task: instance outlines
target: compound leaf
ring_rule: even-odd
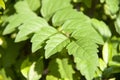
[[[79,18],[79,19],[83,17],[83,13],[82,12],[78,12],[74,9],[67,8],[60,10],[55,13],[52,19],[53,25],[56,26],[61,26],[65,21],[70,19]],[[61,15],[62,13],[62,17]],[[63,13],[64,13],[64,14],[63,15]]]
[[[92,26],[90,22],[89,18],[88,18],[85,16],[84,16],[80,19],[72,19],[65,22],[62,27],[64,31],[68,33],[68,34],[72,33],[72,35],[70,35],[76,39],[83,38],[81,37],[86,37],[90,39],[92,40],[90,41],[94,41],[96,43],[103,44],[104,43],[102,38]]]
[[[7,18],[8,19],[4,22],[7,23],[8,22],[9,23],[5,28],[3,34],[5,35],[11,33],[16,30],[16,28],[25,22],[37,16],[35,14],[31,15],[33,14],[30,15],[29,13],[29,15],[25,13],[24,14],[20,13],[21,14],[15,14]],[[32,16],[32,17],[31,18],[31,16]]]
[[[48,20],[50,19],[55,12],[59,10],[64,8],[68,7],[72,8],[71,7],[70,1],[72,0],[42,0],[42,6],[41,10],[42,16]]]
[[[41,48],[42,47],[42,43],[51,36],[57,32],[58,31],[50,26],[46,27],[42,27],[39,31],[35,33],[31,40],[32,44],[32,52],[34,52]]]
[[[41,3],[40,5],[41,1],[39,0],[26,0],[31,10],[36,11],[39,7],[40,9],[40,7]]]
[[[27,2],[28,1],[19,1],[15,4],[14,8],[15,7],[17,13],[26,13],[30,14],[32,11],[29,6]]]
[[[70,41],[69,38],[68,38],[62,34],[58,33],[59,34],[55,34],[55,35],[50,37],[50,39],[45,43],[47,43],[45,47],[45,57],[48,58],[52,55],[56,53],[56,52],[60,52]]]
[[[34,33],[38,31],[38,29],[39,31],[41,27],[44,27],[49,26],[47,22],[43,19],[39,17],[37,17],[35,18],[25,22],[24,24],[19,27],[19,31],[20,30],[17,35],[15,41],[18,42],[25,40],[29,38],[28,35],[31,35],[29,34]]]
[[[103,44],[104,42],[102,38],[97,32],[96,30],[95,32],[95,29],[89,25],[85,25],[87,26],[79,27],[79,29],[73,32],[71,36],[75,38],[76,39],[87,37],[88,39],[94,42],[99,44]]]
[[[74,59],[75,64],[76,62],[76,67],[82,74],[83,75],[85,76],[87,80],[92,80],[92,79],[94,76],[94,74],[97,68],[99,62],[98,61],[97,49],[97,45],[93,42],[90,40],[86,38],[80,38],[79,40],[71,42],[67,47],[69,55],[73,55]]]
[[[83,27],[87,25],[87,26],[91,24],[88,23],[90,23],[90,19],[85,16],[83,16],[79,19],[78,17],[78,19],[74,19],[68,20],[62,25],[62,30],[70,34],[70,33],[75,32],[73,31],[80,29],[78,28]]]

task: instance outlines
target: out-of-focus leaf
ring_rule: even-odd
[[[30,69],[28,75],[28,79],[31,80],[38,80],[42,77],[43,69],[44,68],[43,65],[43,59],[41,58],[37,61],[32,63],[32,66],[31,64]]]
[[[5,71],[2,67],[2,69],[0,69],[0,80],[12,80],[12,78],[7,76]]]
[[[17,13],[28,13],[28,16],[30,14],[32,10],[30,8],[27,2],[28,1],[23,0],[25,1],[18,1],[14,6],[15,8]]]
[[[102,21],[100,21],[96,19],[92,19],[92,24],[95,29],[105,38],[107,38],[111,37],[112,33],[111,35],[111,31],[110,31],[108,26]]]
[[[104,0],[100,0],[101,3],[104,3],[106,1]]]
[[[46,80],[59,80],[58,77],[56,77],[52,75],[47,75],[46,78]]]
[[[113,66],[109,66],[111,67],[105,69],[103,73],[103,78],[108,78],[112,75],[116,73],[120,73],[120,67]]]
[[[118,16],[116,19],[115,23],[113,24],[115,24],[115,28],[118,34],[119,33],[120,35],[120,12]]]
[[[72,1],[76,3],[77,2],[81,2],[83,0],[74,0]]]
[[[112,59],[112,52],[110,51],[112,47],[110,43],[109,42],[105,42],[104,47],[103,45],[102,55],[103,59],[107,65],[109,61],[110,60]]]
[[[40,8],[41,2],[41,0],[26,0],[31,10],[35,11]]]
[[[42,0],[42,6],[41,11],[42,15],[45,19],[49,20],[55,12],[64,8],[69,7],[71,8],[72,7],[70,1],[72,0]]]
[[[14,41],[12,39],[8,38],[5,39],[7,43],[6,42],[6,47],[2,56],[2,63],[4,67],[9,67],[13,65],[16,61],[17,58],[20,53],[20,51],[19,51],[23,45],[23,43],[14,43]]]
[[[102,71],[104,71],[104,70],[107,66],[107,65],[100,57],[99,62],[99,66]]]
[[[109,66],[115,66],[120,67],[120,63],[119,62],[111,61],[109,62]]]
[[[21,72],[23,76],[27,79],[28,78],[28,74],[30,67],[32,64],[27,57],[26,61],[25,59],[21,66]]]
[[[73,80],[73,77],[74,71],[72,67],[72,65],[70,65],[68,59],[61,59],[57,58],[53,60],[52,59],[52,63],[51,61],[48,68],[49,69],[48,73],[49,71],[51,72],[49,73],[48,74],[47,79],[51,79],[51,78],[55,80],[63,80],[61,79],[68,80]]]
[[[3,7],[1,8],[5,9],[5,4],[3,0],[0,0],[0,7]]]
[[[98,67],[97,70],[95,72],[94,79],[97,80],[102,80],[102,72]]]
[[[69,64],[68,59],[58,59],[60,58],[56,59],[57,65],[58,63],[58,69],[60,70],[58,70],[60,74],[62,79],[69,80],[73,80],[73,75],[74,71],[72,67],[73,66]]]
[[[118,0],[110,1],[112,0],[105,0],[106,5],[105,3],[104,6],[104,12],[108,15],[109,15],[111,19],[114,19],[118,16],[116,14],[119,10],[119,5],[120,1]]]
[[[82,0],[83,4],[84,2],[85,4],[88,8],[90,8],[92,4],[92,0]]]
[[[46,73],[48,73],[46,77],[47,80],[53,79],[54,80],[59,80],[61,78],[60,74],[58,70],[59,70],[58,63],[57,65],[56,59],[53,59],[49,62],[48,69],[46,69]]]

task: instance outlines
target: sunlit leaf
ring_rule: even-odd
[[[15,14],[7,18],[6,23],[9,22],[9,23],[4,30],[3,34],[5,35],[11,33],[16,30],[16,28],[25,22],[29,20],[28,19],[30,20],[31,19],[37,16],[34,14],[29,15],[25,13],[24,14],[20,13],[22,14]],[[26,20],[26,18],[27,18],[27,19]]]
[[[5,9],[5,4],[3,0],[0,0],[0,7],[3,7],[1,8]]]
[[[71,7],[70,1],[72,0],[42,0],[42,6],[41,10],[42,16],[48,20],[50,19],[55,12],[64,8],[68,7],[72,8]]]
[[[5,69],[3,68],[1,69],[0,70],[0,80],[12,80],[12,78],[7,76],[6,73]]]
[[[97,45],[91,41],[86,38],[82,38],[76,41],[71,42],[67,47],[69,55],[73,55],[74,59],[75,64],[76,62],[76,67],[81,73],[81,74],[85,76],[87,80],[92,80],[92,79],[94,76],[94,74],[97,68],[98,64],[97,48]]]
[[[113,48],[112,44],[109,42],[105,42],[104,46],[103,47],[102,54],[103,60],[104,60],[106,64],[110,61],[112,60],[113,52],[112,53]]]
[[[60,26],[67,20],[78,18],[80,19],[84,17],[83,13],[81,12],[79,12],[76,10],[68,8],[67,8],[60,10],[55,13],[52,19],[53,25],[56,26]],[[64,14],[61,16],[61,15],[63,12]]]
[[[26,22],[22,25],[19,27],[19,31],[20,30],[17,35],[15,41],[18,42],[25,40],[29,38],[28,35],[31,35],[29,34],[34,33],[38,31],[38,29],[39,31],[41,27],[47,27],[48,25],[48,23],[43,19],[39,17],[35,17],[37,18],[31,19],[31,20]],[[22,34],[22,35],[21,36],[21,34]]]
[[[61,59],[63,60],[60,59],[56,59],[56,61],[58,65],[59,70],[58,70],[60,73],[62,79],[69,80],[73,80],[73,75],[74,71],[71,65],[69,64],[68,59]]]
[[[43,59],[41,58],[37,61],[32,63],[32,66],[31,64],[30,69],[28,75],[28,79],[31,80],[38,80],[42,77],[43,69]]]
[[[47,27],[43,27],[37,32],[35,34],[32,38],[31,40],[32,44],[32,52],[34,52],[41,48],[42,47],[42,43],[45,43],[43,42],[58,31],[50,26]]]
[[[112,35],[110,30],[108,26],[102,21],[100,21],[96,19],[92,19],[92,24],[95,29],[105,38],[108,38],[112,36],[110,35]]]
[[[55,34],[54,36],[50,37],[50,39],[45,43],[47,43],[45,47],[45,51],[46,49],[45,53],[45,57],[48,58],[52,55],[56,53],[61,51],[70,41],[67,37],[62,34]]]
[[[119,33],[120,35],[120,12],[118,16],[116,19],[115,23],[113,24],[115,24],[115,28],[118,34]]]
[[[35,11],[40,8],[41,2],[40,0],[26,0],[31,10]]]
[[[100,57],[99,62],[99,66],[102,71],[104,71],[104,70],[107,66],[107,65]]]
[[[32,64],[27,57],[26,61],[25,59],[21,66],[21,71],[22,75],[26,78],[28,77],[28,74],[30,67]]]
[[[105,8],[106,13],[108,11],[107,15],[108,14],[110,13],[111,14],[115,14],[119,9],[119,0],[115,0],[113,1],[109,0],[105,0],[107,8]]]

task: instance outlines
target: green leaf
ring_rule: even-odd
[[[61,78],[60,74],[58,70],[58,65],[56,61],[56,57],[55,59],[51,59],[50,63],[49,61],[48,69],[46,69],[46,73],[47,71],[48,73],[46,77],[46,80],[59,80]]]
[[[3,68],[1,69],[0,70],[0,80],[12,80],[12,78],[11,77],[6,75],[6,72],[4,68]]]
[[[107,66],[107,65],[100,57],[99,60],[99,66],[102,72],[103,70],[104,72],[104,70]]]
[[[82,3],[83,1],[85,5],[89,8],[90,8],[92,4],[92,0],[82,0]]]
[[[94,76],[94,74],[97,68],[99,62],[98,61],[97,49],[97,45],[93,42],[90,40],[86,38],[80,38],[79,40],[71,42],[67,47],[69,55],[73,55],[74,59],[75,64],[76,62],[76,67],[79,71],[80,69],[81,74],[85,76],[87,80],[92,80]]]
[[[98,44],[104,44],[104,42],[101,36],[95,31],[95,29],[91,26],[90,25],[87,26],[87,25],[83,27],[79,27],[79,29],[73,32],[71,36],[74,37],[75,39],[80,39],[81,38],[87,37],[87,39],[88,39],[96,43],[98,43]],[[77,26],[77,24],[73,26]],[[79,26],[79,25],[78,25]]]
[[[120,67],[115,66],[111,66],[107,68],[106,68],[103,73],[103,78],[110,78],[111,76],[112,75],[116,73],[120,73]]]
[[[103,60],[104,60],[106,64],[110,61],[111,61],[113,56],[115,53],[112,51],[114,51],[114,47],[113,47],[112,43],[107,41],[106,43],[105,41],[105,45],[104,43],[102,53]]]
[[[46,80],[58,80],[58,78],[52,75],[47,75],[46,78]]]
[[[23,0],[25,1],[18,1],[14,6],[15,8],[17,13],[28,13],[28,15],[32,12],[27,2],[28,1]]]
[[[41,58],[37,61],[32,63],[32,66],[31,64],[30,69],[28,75],[28,80],[38,80],[42,77],[43,69],[44,68],[43,65],[43,59]]]
[[[106,4],[105,9],[106,14],[110,15],[111,14],[115,14],[119,9],[119,0],[115,0],[113,1],[109,0],[105,0]]]
[[[49,57],[57,52],[60,52],[70,41],[67,37],[62,34],[55,34],[54,36],[50,37],[50,39],[45,43],[47,43],[45,47],[45,58],[49,58]]]
[[[9,38],[5,38],[5,39],[7,43],[6,42],[6,47],[4,51],[3,50],[2,61],[2,66],[5,67],[10,67],[16,63],[16,60],[21,52],[19,51],[23,45],[25,43],[14,43],[14,41],[13,40]],[[1,52],[0,51],[0,53],[1,53]]]
[[[82,14],[80,19],[75,19],[67,20],[62,26],[62,30],[63,30],[68,33],[70,34],[71,33],[75,31],[76,30],[77,30],[81,27],[87,26],[91,24],[88,23],[90,23],[90,19],[87,17],[83,15]]]
[[[56,26],[60,26],[67,20],[78,18],[81,19],[83,17],[83,13],[81,12],[76,11],[75,9],[66,8],[61,10],[60,10],[55,13],[52,19],[53,25]],[[62,17],[61,15],[62,13]],[[64,14],[63,15],[63,13],[64,13]]]
[[[112,36],[111,32],[108,26],[102,21],[96,20],[98,19],[92,19],[92,24],[93,26],[104,38],[108,38]]]
[[[24,24],[19,27],[19,31],[16,37],[15,42],[19,42],[27,39],[30,37],[27,35],[31,35],[29,34],[34,33],[40,30],[42,26],[43,27],[49,26],[47,22],[43,19],[39,17],[36,17],[36,18],[26,21]]]
[[[48,70],[49,72],[46,78],[48,79],[46,80],[51,80],[51,79],[55,80],[59,80],[57,79],[62,80],[73,80],[73,77],[74,71],[71,64],[70,63],[67,58],[62,59],[58,58],[54,58],[56,59],[51,60],[50,65],[49,63]]]
[[[72,33],[72,35],[70,35],[76,39],[78,39],[84,37],[88,37],[88,38],[92,40],[90,41],[93,41],[97,43],[102,44],[104,43],[102,38],[92,26],[90,22],[90,19],[84,15],[83,16],[82,14],[80,19],[74,19],[68,20],[63,24],[62,28],[65,32],[69,34]]]
[[[0,5],[4,10],[5,8],[5,4],[3,0],[0,0]]]
[[[40,8],[40,7],[41,3],[40,5],[41,1],[39,0],[26,0],[31,10],[35,11]]]
[[[16,30],[16,28],[25,22],[31,19],[36,17],[36,15],[34,14],[29,14],[29,15],[26,13],[21,13],[19,14],[15,14],[7,18],[5,22],[6,24],[8,22],[9,23],[5,28],[3,33],[4,35],[9,34]]]
[[[43,42],[58,31],[50,26],[47,27],[42,27],[39,31],[35,33],[31,40],[32,44],[32,52],[34,52],[41,48],[42,47],[42,43],[45,43]]]
[[[72,0],[42,0],[42,6],[41,11],[42,15],[45,19],[49,20],[55,12],[59,10],[64,8],[68,7],[72,8],[71,7],[70,1]]]
[[[101,3],[104,3],[106,1],[104,0],[100,0]]]
[[[114,25],[115,23],[115,28],[118,34],[119,33],[120,35],[120,12],[118,16],[117,18],[117,20],[116,18]]]
[[[73,0],[73,2],[78,3],[76,2],[81,2],[83,0]]]
[[[73,75],[74,71],[72,67],[73,66],[69,64],[68,59],[63,58],[65,59],[61,59],[57,58],[56,61],[58,65],[58,69],[60,70],[58,70],[60,74],[62,79],[69,80],[73,80]]]
[[[28,74],[30,67],[32,64],[29,60],[28,58],[26,59],[25,59],[21,66],[21,71],[22,75],[26,78],[28,77]]]

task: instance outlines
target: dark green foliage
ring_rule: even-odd
[[[120,1],[118,0],[110,1],[112,0],[13,0],[4,0],[6,6],[6,10],[4,4],[0,2],[0,6],[4,9],[3,15],[1,15],[0,40],[0,80],[118,80],[120,72],[120,40],[119,35],[120,37],[120,18],[119,9]]]

